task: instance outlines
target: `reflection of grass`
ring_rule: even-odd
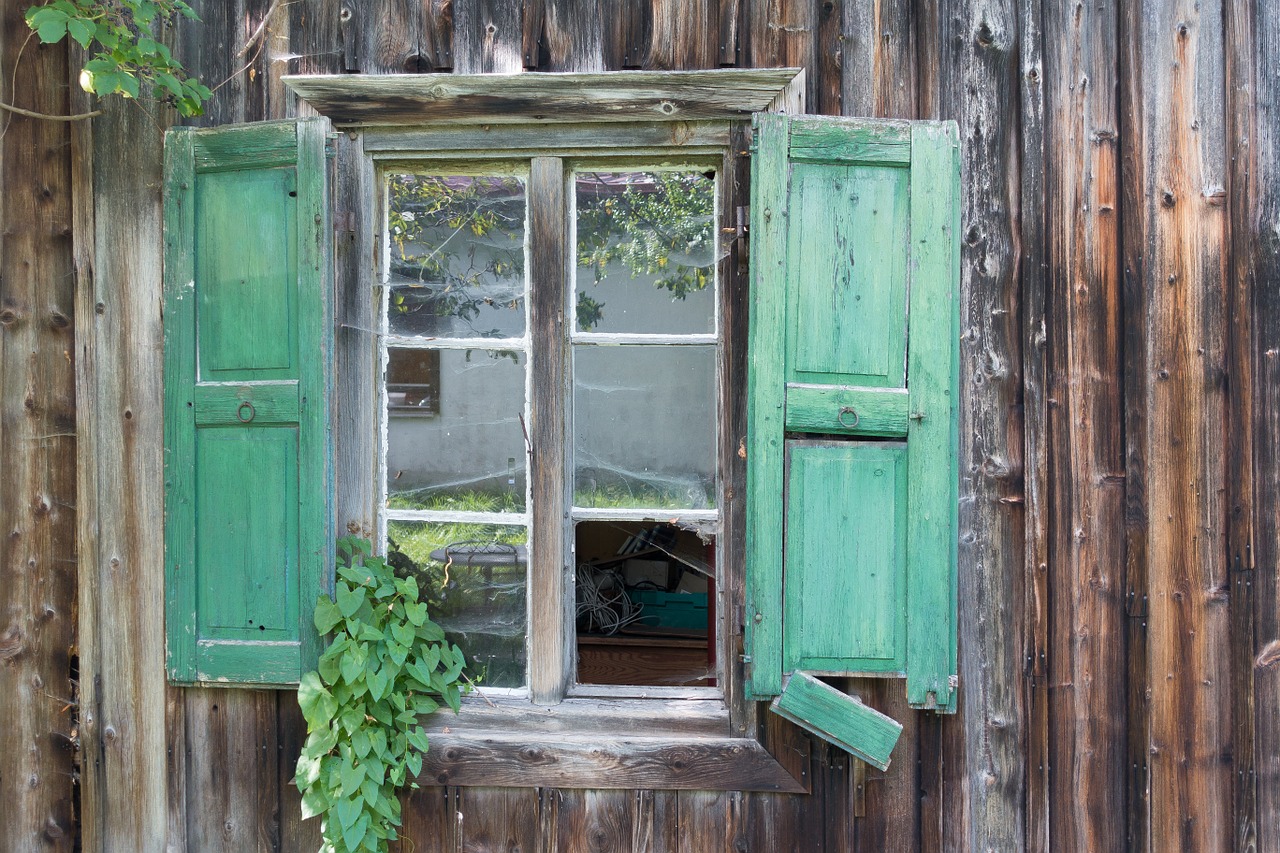
[[[439,623],[450,640],[460,646],[467,657],[469,670],[477,680],[491,686],[514,687],[524,683],[525,591],[524,566],[512,555],[507,565],[469,565],[465,552],[450,552],[454,562],[448,566],[432,557],[432,552],[466,543],[472,545],[498,544],[513,546],[527,543],[527,532],[524,527],[480,524],[392,521],[388,521],[388,560],[401,576],[415,576],[432,618]]]
[[[474,490],[443,491],[423,489],[421,490],[400,492],[388,496],[388,507],[394,509],[467,511],[482,512],[523,512],[523,493],[508,489],[500,492],[485,492]]]
[[[388,521],[389,550],[397,550],[418,566],[420,571],[429,571],[441,565],[431,558],[432,552],[460,542],[477,543],[526,544],[527,532],[524,527],[461,523],[432,523],[401,521]]]
[[[585,508],[618,508],[683,509],[706,509],[715,507],[714,495],[700,489],[678,488],[665,489],[646,484],[616,483],[610,485],[575,488],[573,505]]]

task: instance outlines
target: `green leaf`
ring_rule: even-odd
[[[318,632],[322,635],[328,635],[341,620],[343,615],[333,600],[326,595],[321,595],[317,601],[313,621]],[[162,75],[156,79],[166,77],[173,79],[172,75]],[[181,90],[179,86],[176,94],[180,94]]]
[[[438,625],[427,619],[417,630],[417,636],[421,639],[430,642],[438,642],[444,639],[444,631]]]
[[[37,33],[42,43],[49,44],[55,43],[61,40],[67,34],[67,22],[64,20],[60,21],[51,19],[46,21],[37,28]]]
[[[389,686],[389,679],[387,674],[381,669],[371,669],[366,674],[366,680],[368,684],[370,694],[375,702],[380,702],[384,697]]]
[[[409,648],[396,642],[393,642],[388,645],[388,655],[392,663],[394,663],[398,675],[399,668],[403,666],[409,652]]]
[[[413,626],[406,624],[399,624],[392,627],[392,634],[396,641],[406,647],[412,646],[415,638],[415,631]]]
[[[358,728],[352,733],[351,740],[352,746],[355,753],[358,757],[363,758],[369,754],[371,747],[370,734],[363,728]]]
[[[67,30],[73,39],[74,39],[80,44],[82,48],[88,48],[92,40],[97,27],[94,22],[78,18],[68,20],[67,26]]]
[[[363,766],[351,763],[344,763],[340,771],[341,785],[341,796],[346,797],[350,796],[358,790],[360,783],[364,780],[366,775]]]
[[[362,813],[359,819],[352,827],[342,829],[342,840],[347,845],[348,849],[354,851],[362,844],[369,825],[369,818],[367,813]]]
[[[419,726],[412,731],[408,732],[406,736],[409,743],[416,749],[425,753],[428,749],[428,740],[424,730]]]
[[[359,637],[360,640],[370,642],[383,642],[387,639],[383,633],[372,626],[367,625],[362,628]]]
[[[322,685],[319,676],[316,672],[309,672],[301,677],[298,692],[298,702],[309,728],[316,729],[327,727],[337,709],[337,705],[331,694]]]
[[[406,760],[405,765],[409,775],[415,778],[420,775],[422,764],[422,754],[416,752],[409,755]]]
[[[328,808],[328,798],[320,787],[308,787],[303,792],[301,806],[302,816],[304,820],[324,814]]]
[[[405,612],[406,618],[413,626],[420,626],[427,620],[427,607],[420,602],[412,601],[405,606]]]
[[[337,590],[337,606],[343,618],[350,618],[356,614],[365,600],[359,589],[353,589],[339,582]]]
[[[339,824],[344,831],[356,823],[363,812],[361,801],[345,797],[335,804],[335,811]]]
[[[126,71],[121,71],[119,74],[118,89],[124,94],[131,98],[136,99],[140,93],[140,83],[135,75]]]

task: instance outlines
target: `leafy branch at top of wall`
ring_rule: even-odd
[[[43,44],[55,44],[69,36],[91,54],[80,73],[80,85],[88,92],[101,96],[116,94],[132,99],[148,97],[175,107],[183,117],[202,115],[204,103],[211,97],[211,90],[189,75],[157,36],[157,29],[180,15],[192,20],[199,20],[185,0],[53,0],[27,10],[24,19]],[[39,118],[69,120],[91,117],[95,112],[73,116],[52,116],[4,105],[9,111]]]

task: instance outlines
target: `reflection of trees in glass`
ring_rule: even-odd
[[[704,290],[714,279],[714,223],[715,185],[710,173],[665,171],[617,174],[579,173],[576,179],[577,205],[577,265],[593,270],[596,284],[606,276],[610,263],[619,262],[635,277],[642,275],[657,275],[653,286],[670,291],[673,300],[682,300],[690,293]],[[604,305],[580,289],[577,298],[578,327],[585,332],[594,327],[602,318]]]
[[[391,310],[401,315],[424,311],[472,323],[480,317],[482,306],[519,308],[523,292],[525,193],[522,181],[515,177],[401,175],[390,177],[388,227],[393,250],[390,265],[396,287],[391,294]],[[669,291],[673,300],[682,300],[690,293],[702,291],[714,281],[714,233],[715,181],[710,175],[687,171],[577,174],[577,265],[592,270],[596,284],[618,263],[633,276],[655,275],[654,287]],[[605,305],[580,288],[576,304],[579,329],[592,330],[602,319]],[[497,335],[496,330],[476,330],[479,335]]]
[[[393,248],[390,267],[395,283],[417,282],[421,287],[395,287],[391,294],[391,311],[404,315],[427,310],[434,315],[456,317],[469,323],[478,319],[483,305],[518,309],[523,294],[525,197],[523,183],[516,177],[393,175],[389,180],[388,232]],[[498,332],[477,330],[478,334],[492,336]],[[503,284],[515,280],[514,286]]]

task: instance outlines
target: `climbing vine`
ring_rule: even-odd
[[[398,790],[407,785],[413,789],[429,742],[419,719],[439,709],[441,701],[457,713],[466,680],[462,650],[446,641],[443,630],[430,619],[415,577],[398,577],[386,560],[373,555],[370,541],[355,537],[339,539],[335,597],[320,596],[313,615],[317,630],[334,638],[320,658],[317,670],[303,675],[297,695],[309,735],[297,763],[295,781],[302,794],[303,818],[322,817],[323,853],[383,853],[402,821]]]
[[[187,74],[158,36],[158,30],[180,16],[193,20],[199,20],[185,0],[53,0],[27,9],[25,21],[44,44],[54,44],[69,36],[91,55],[80,73],[80,85],[88,92],[101,96],[116,94],[133,99],[149,97],[175,107],[181,115],[188,117],[202,115],[204,103],[211,97],[211,90]]]

